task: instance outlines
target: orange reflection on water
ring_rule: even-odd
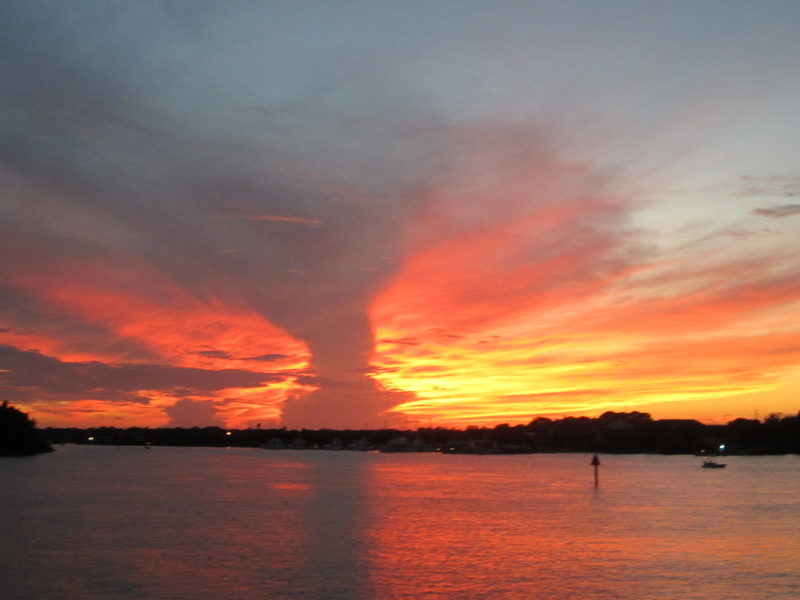
[[[797,520],[792,511],[760,512],[749,507],[756,502],[746,488],[738,489],[736,480],[707,477],[689,457],[614,457],[603,461],[600,488],[593,489],[588,455],[537,455],[520,457],[388,457],[371,471],[371,525],[368,537],[374,546],[373,582],[387,597],[410,598],[423,593],[430,598],[476,597],[489,596],[523,598],[652,598],[654,580],[665,586],[669,598],[730,597],[732,577],[753,582],[752,569],[759,564],[792,573],[792,552],[800,549],[800,544],[787,529]],[[737,474],[741,483],[751,480],[753,473]],[[779,506],[783,500],[765,500],[764,506]],[[766,596],[744,590],[742,598]]]
[[[702,470],[696,457],[620,455],[602,457],[600,488],[594,488],[589,454],[486,456],[202,448],[66,447],[28,470],[0,462],[11,484],[7,496],[15,511],[0,512],[0,523],[18,562],[0,582],[0,589],[25,590],[19,597],[44,598],[56,596],[102,600],[110,597],[175,598],[218,597],[402,599],[511,598],[546,600],[605,598],[636,600],[655,598],[795,599],[800,580],[796,567],[800,460],[796,457],[729,457],[727,470]],[[46,544],[55,534],[63,545]]]

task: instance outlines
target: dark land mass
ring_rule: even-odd
[[[28,456],[52,451],[52,447],[47,442],[40,431],[36,429],[35,422],[25,413],[3,402],[0,406],[0,456]]]
[[[559,419],[537,418],[525,425],[499,425],[493,428],[471,427],[464,429],[439,428],[359,430],[322,430],[254,429],[227,430],[218,427],[190,428],[46,428],[43,433],[51,443],[100,444],[112,445],[260,447],[267,449],[379,450],[385,452],[431,452],[477,454],[508,454],[564,452],[688,454],[740,454],[745,455],[800,454],[800,413],[796,416],[771,415],[764,420],[736,419],[725,425],[707,425],[694,420],[653,420],[649,414],[637,412],[607,412],[598,418],[570,417]]]

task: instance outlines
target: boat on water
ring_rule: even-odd
[[[702,464],[702,468],[714,469],[725,468],[727,463],[718,463],[712,459],[705,459]]]

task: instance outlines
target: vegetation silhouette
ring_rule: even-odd
[[[554,419],[539,417],[527,424],[515,425],[501,424],[493,428],[469,427],[462,429],[431,427],[412,430],[393,429],[321,430],[293,429],[250,429],[228,430],[219,427],[189,428],[134,428],[46,429],[47,438],[54,443],[87,443],[124,445],[261,447],[267,449],[379,450],[387,452],[421,452],[432,451],[468,454],[498,454],[566,452],[604,453],[717,454],[723,447],[726,454],[800,454],[800,416],[769,415],[764,421],[737,419],[725,425],[707,425],[694,420],[671,419],[653,420],[649,413],[633,412],[607,412],[597,418],[569,417]]]
[[[36,428],[35,423],[27,414],[9,405],[5,400],[0,407],[0,456],[28,456],[52,451],[52,447],[44,439]]]

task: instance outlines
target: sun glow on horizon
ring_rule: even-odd
[[[447,255],[441,245],[412,257],[371,309],[376,329],[375,377],[387,388],[414,392],[416,399],[395,407],[395,411],[438,422],[473,424],[523,423],[535,416],[596,415],[608,410],[646,410],[656,406],[661,414],[687,416],[708,412],[749,414],[753,409],[740,401],[785,388],[800,353],[800,331],[785,319],[800,307],[795,291],[780,280],[787,267],[766,269],[756,253],[748,263],[729,264],[723,247],[715,254],[706,248],[702,262],[681,250],[652,263],[622,264],[601,276],[559,289],[547,285],[549,274],[533,264],[530,268],[487,270],[495,259],[455,238]],[[458,255],[470,271],[446,269],[447,257]],[[790,412],[795,408],[788,392],[778,410]],[[480,291],[487,286],[493,287],[490,296]],[[735,267],[735,279],[727,278]]]

